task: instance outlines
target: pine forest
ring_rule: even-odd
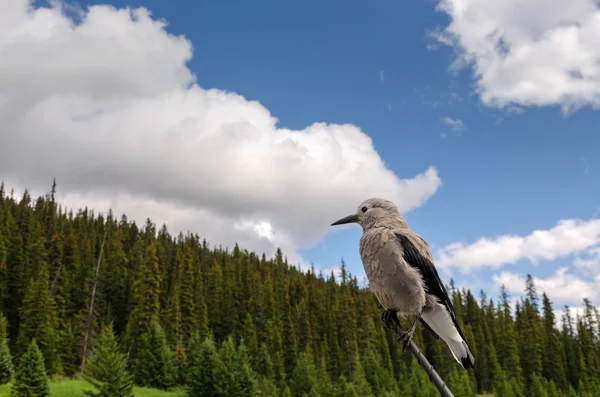
[[[48,395],[48,382],[61,378],[83,378],[95,386],[93,396],[132,396],[132,385],[185,392],[189,397],[353,397],[440,396],[423,370],[381,320],[382,309],[373,294],[348,273],[342,260],[341,276],[301,270],[288,262],[280,249],[272,260],[239,247],[222,247],[195,234],[170,234],[165,226],[158,227],[149,219],[141,226],[122,215],[96,214],[90,209],[65,210],[55,199],[56,183],[47,195],[35,198],[26,193],[17,197],[2,185],[0,203],[0,383],[13,383],[12,395]],[[552,302],[537,290],[530,276],[516,305],[503,287],[500,296],[488,296],[482,291],[458,290],[450,279],[448,285],[459,322],[475,356],[475,368],[466,371],[454,360],[444,341],[436,340],[419,325],[415,340],[456,396],[492,395],[499,397],[553,397],[600,396],[600,314],[587,298],[582,316],[565,307],[560,308],[561,318],[556,318]],[[33,390],[35,394],[19,394],[21,389]]]

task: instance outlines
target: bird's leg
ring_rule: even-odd
[[[401,327],[400,323],[398,319],[396,310],[392,309],[387,309],[382,312],[381,318],[387,327],[395,331],[400,337],[400,339],[404,338],[404,337],[407,332],[403,329]]]
[[[411,327],[408,332],[404,332],[406,333],[398,340],[403,339],[403,351],[407,351],[406,350],[409,346],[412,339],[418,322],[421,316],[422,315],[418,314],[415,319]]]
[[[392,309],[387,309],[382,312],[381,319],[387,327],[391,329],[395,329],[395,325],[399,322],[397,316],[396,311]]]

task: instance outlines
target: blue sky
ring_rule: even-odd
[[[566,82],[555,88],[528,75],[517,77],[536,89],[522,91],[507,65],[499,78],[487,69],[479,76],[474,73],[475,64],[486,57],[461,40],[446,45],[434,37],[454,22],[454,37],[466,37],[473,24],[452,13],[436,9],[436,1],[287,1],[108,1],[116,7],[149,8],[154,19],[166,19],[169,34],[184,35],[192,44],[193,56],[187,65],[202,88],[234,92],[265,107],[278,121],[278,128],[301,130],[317,122],[355,125],[371,138],[374,148],[384,162],[399,178],[412,178],[431,166],[437,168],[442,185],[421,205],[405,214],[410,225],[437,251],[459,241],[467,247],[483,237],[493,240],[500,235],[528,236],[536,230],[550,230],[561,220],[578,219],[586,223],[596,216],[600,203],[600,181],[597,154],[600,147],[600,119],[595,108],[598,96],[586,96]],[[555,270],[566,265],[586,287],[598,287],[600,267],[593,263],[591,280],[574,265],[576,258],[595,255],[593,250],[600,242],[596,228],[574,239],[591,238],[591,242],[561,252],[534,265],[526,256],[544,256],[543,250],[516,255],[516,266],[507,259],[494,268],[478,262],[470,268],[441,266],[445,281],[453,277],[457,283],[498,296],[498,283],[492,277],[506,270],[514,292],[520,290],[518,277],[530,272],[546,282],[546,289],[561,288]],[[303,259],[327,269],[338,265],[342,256],[353,274],[364,276],[358,252],[359,226],[329,232],[313,247],[299,250]],[[322,222],[326,225],[356,209],[354,205],[341,205]],[[486,78],[485,92],[506,102],[503,108],[481,98],[480,76]],[[476,61],[457,70],[452,66],[466,48]],[[555,300],[576,304],[580,295],[557,294]],[[530,39],[509,34],[513,48]],[[567,114],[561,108],[575,103],[583,106]],[[83,7],[104,2],[69,2]],[[531,66],[542,67],[544,61],[530,59]],[[550,32],[556,27],[548,24],[540,27]],[[477,11],[477,0],[468,5]],[[494,22],[492,13],[482,14]]]
[[[201,1],[190,7],[177,3],[144,1],[123,3],[148,6],[156,17],[166,17],[172,31],[184,34],[194,43],[195,58],[190,65],[201,85],[234,91],[264,104],[284,127],[300,129],[315,121],[356,124],[371,136],[380,155],[396,175],[409,177],[432,164],[439,169],[443,186],[425,205],[407,214],[408,222],[435,248],[457,241],[472,242],[480,237],[504,234],[528,234],[535,229],[550,229],[559,219],[590,218],[600,204],[600,180],[594,164],[600,145],[600,117],[587,107],[566,118],[557,106],[527,109],[521,114],[485,108],[473,92],[473,76],[469,68],[454,74],[449,68],[453,58],[453,49],[439,45],[437,50],[429,50],[427,45],[436,43],[426,33],[448,22],[447,16],[435,10],[432,2],[353,1],[261,2],[223,2]],[[329,234],[314,248],[302,252],[307,261],[332,266],[343,257],[352,273],[362,276],[364,272],[358,254],[359,226],[348,230]],[[525,266],[518,269],[542,276],[549,275],[557,265],[569,263],[568,259],[546,266]],[[459,133],[441,121],[443,117],[462,120],[467,128]],[[491,288],[491,271],[483,269],[475,275]],[[453,276],[459,284],[465,277],[456,271]],[[340,215],[344,215],[355,208],[340,208]]]

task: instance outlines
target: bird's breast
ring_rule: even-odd
[[[360,245],[360,253],[366,275],[369,280],[370,284],[376,283],[378,279],[383,276],[382,272],[385,270],[382,266],[381,261],[381,252],[386,243],[391,239],[388,233],[383,233],[379,230],[373,229],[366,232],[361,236]]]
[[[423,282],[419,272],[404,261],[401,245],[397,243],[397,238],[392,230],[381,228],[364,233],[360,242],[360,253],[363,264],[371,289],[383,306],[387,308],[394,308],[404,313],[417,313],[425,303],[425,292],[423,288]]]

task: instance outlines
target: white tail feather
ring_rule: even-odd
[[[422,318],[440,338],[446,342],[456,361],[464,367],[465,359],[474,364],[474,359],[466,343],[455,326],[450,315],[444,307],[440,306],[434,310],[427,310],[422,313]]]

